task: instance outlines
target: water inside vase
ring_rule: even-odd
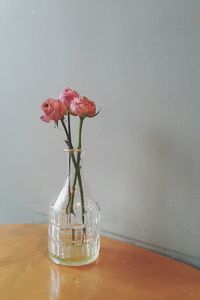
[[[79,265],[86,264],[96,259],[98,256],[100,244],[99,238],[97,238],[99,235],[99,231],[98,227],[94,226],[79,224],[74,224],[69,226],[68,219],[66,214],[55,214],[55,210],[51,215],[49,227],[49,237],[48,241],[49,247],[49,254],[51,258],[57,263],[69,265]]]

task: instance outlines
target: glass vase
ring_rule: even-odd
[[[100,241],[100,212],[98,204],[85,196],[85,187],[82,174],[82,161],[83,151],[79,149],[67,149],[67,174],[64,186],[63,187],[56,200],[51,203],[49,209],[48,240],[48,246],[49,256],[54,263],[69,266],[79,266],[88,264],[93,262],[99,257]]]

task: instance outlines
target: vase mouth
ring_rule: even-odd
[[[68,153],[75,153],[80,152],[84,152],[85,149],[83,148],[65,148],[64,151]]]

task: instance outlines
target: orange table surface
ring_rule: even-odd
[[[66,267],[57,265],[51,262],[47,253],[47,225],[35,224],[20,224],[16,225],[0,225],[0,300],[38,300],[42,299],[54,300],[61,299],[66,300],[71,299],[76,300],[110,300],[114,299],[153,300],[186,300],[200,300],[200,271],[194,268],[152,252],[129,244],[103,237],[101,239],[101,248],[100,257],[97,262],[87,266],[77,267]]]

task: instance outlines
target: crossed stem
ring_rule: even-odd
[[[78,178],[78,181],[80,189],[80,193],[82,210],[82,222],[84,225],[85,218],[84,216],[85,214],[84,195],[82,181],[80,170],[81,150],[81,137],[83,122],[84,118],[80,118],[79,133],[78,147],[77,160],[76,159],[74,153],[74,149],[72,143],[71,136],[70,121],[70,117],[68,114],[68,131],[63,119],[61,119],[61,122],[67,137],[67,138],[66,142],[70,150],[71,150],[69,160],[72,159],[73,164],[75,169],[75,174],[73,183],[72,192],[69,188],[69,201],[66,209],[67,213],[74,213],[73,209],[73,205],[75,192],[75,188],[77,180]]]

